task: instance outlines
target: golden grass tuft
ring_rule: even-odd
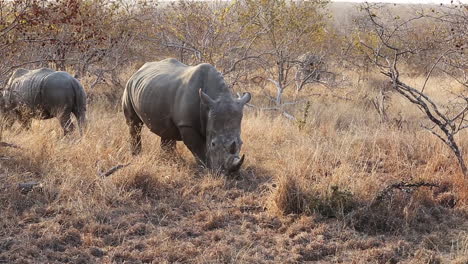
[[[299,180],[293,177],[289,176],[284,176],[279,179],[278,183],[278,187],[274,193],[273,201],[276,206],[277,210],[283,214],[297,214],[309,212],[310,208],[310,197],[307,197],[310,195],[303,185],[300,184]]]
[[[354,195],[347,191],[340,190],[338,186],[333,186],[328,190],[324,192],[314,189],[309,182],[299,179],[289,176],[291,177],[281,177],[277,183],[277,187],[272,193],[272,200],[276,210],[280,215],[297,214],[302,214],[309,215],[316,213],[326,217],[343,217],[357,206],[357,202],[355,199]]]

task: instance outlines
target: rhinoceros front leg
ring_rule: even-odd
[[[59,117],[60,124],[64,132],[64,135],[66,135],[74,131],[74,126],[71,119],[71,112],[67,111],[65,112],[63,112]]]
[[[86,126],[86,116],[85,111],[73,111],[73,113],[75,116],[77,120],[79,131],[81,136],[82,136],[84,132],[83,132]]]
[[[195,157],[198,163],[206,167],[207,165],[206,159],[206,155],[205,138],[204,138],[200,135],[198,131],[190,127],[179,127],[179,130],[181,134],[184,143],[189,149]]]

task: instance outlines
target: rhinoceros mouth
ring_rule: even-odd
[[[245,158],[245,155],[242,155],[242,157],[237,156],[233,156],[229,158],[227,164],[228,164],[227,171],[231,173],[232,172],[236,172],[239,170],[243,163]]]

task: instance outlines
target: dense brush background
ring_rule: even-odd
[[[64,137],[57,120],[34,121],[31,131],[24,130],[17,124],[10,129],[1,129],[0,140],[20,147],[0,146],[0,263],[299,263],[309,261],[324,263],[468,263],[468,185],[450,148],[420,125],[428,120],[414,105],[388,89],[388,82],[360,51],[355,39],[366,18],[357,5],[319,2],[277,15],[281,36],[296,38],[290,31],[312,25],[305,34],[291,43],[280,37],[275,46],[260,34],[251,12],[270,6],[281,8],[282,1],[198,2],[109,2],[102,0],[0,1],[0,29],[3,48],[0,81],[5,82],[15,66],[34,68],[44,66],[65,70],[78,76],[88,94],[88,126],[82,138],[77,133]],[[129,152],[127,127],[120,106],[120,98],[126,81],[145,61],[174,57],[187,63],[210,62],[223,72],[234,93],[248,91],[254,96],[251,105],[245,108],[242,130],[246,160],[239,174],[227,176],[213,174],[197,167],[192,155],[182,143],[177,144],[177,156],[168,156],[159,149],[159,137],[143,129],[143,154],[133,158]],[[327,72],[335,77],[322,79],[325,84],[309,83],[299,92],[287,76],[281,102],[277,102],[278,88],[270,79],[279,78],[278,58],[292,60],[307,52],[322,56]],[[449,96],[467,88],[440,72],[430,79],[424,92],[442,104],[450,103]],[[403,81],[418,88],[426,80],[428,62],[421,58],[404,63]],[[433,6],[398,6],[397,10],[402,17]],[[389,188],[393,183],[433,183],[438,187]],[[384,93],[387,118],[383,119],[375,104]],[[18,183],[36,182],[40,184],[27,193],[18,189]],[[467,134],[463,132],[456,136],[462,150],[468,149]],[[130,164],[107,177],[99,175],[119,164]],[[281,56],[266,54],[261,52],[284,50]]]

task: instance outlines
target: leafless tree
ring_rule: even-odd
[[[296,64],[295,70],[296,70],[295,76],[296,92],[300,92],[305,86],[309,84],[318,83],[323,85],[330,86],[335,80],[335,74],[331,72],[327,71],[327,68],[324,54],[318,55],[314,54],[310,52],[308,52],[298,57]]]
[[[39,0],[20,0],[10,1],[0,0],[0,40],[3,59],[0,63],[0,79],[4,80],[13,69],[19,67],[50,67],[59,70],[67,70],[80,77],[88,73],[91,66],[97,64],[108,65],[108,58],[115,57],[115,51],[122,51],[123,46],[129,46],[132,40],[131,22],[135,15],[127,12],[119,2],[104,0],[95,0],[87,2],[76,0],[59,0],[55,1]]]
[[[314,67],[319,65],[321,60],[316,61],[317,65],[312,66],[307,62],[306,53],[318,55],[316,58],[322,58],[315,47],[319,43],[324,32],[323,15],[320,10],[325,4],[320,1],[288,1],[280,0],[258,1],[245,0],[240,2],[241,11],[240,18],[251,22],[246,33],[256,37],[250,53],[255,56],[250,61],[258,68],[257,73],[261,72],[265,80],[273,85],[276,91],[274,95],[269,94],[266,89],[261,90],[274,106],[265,108],[269,110],[278,110],[289,118],[294,119],[294,117],[283,110],[286,106],[299,103],[298,101],[288,102],[284,101],[283,96],[286,89],[295,85],[301,89],[313,79],[317,81],[318,69]]]
[[[205,62],[213,65],[222,72],[227,81],[233,88],[241,78],[245,77],[253,67],[247,62],[259,56],[250,52],[258,39],[258,34],[246,34],[253,21],[239,19],[242,7],[240,2],[213,1],[207,2],[181,0],[172,2],[153,10],[153,14],[148,21],[152,29],[150,33],[140,37],[151,45],[151,49],[163,54],[174,57],[187,64],[191,65]]]
[[[373,43],[361,39],[361,44],[367,51],[374,64],[379,67],[381,73],[391,80],[393,89],[421,110],[431,123],[422,127],[442,141],[452,150],[458,161],[462,172],[466,177],[468,173],[462,151],[456,139],[456,135],[468,126],[467,120],[468,108],[468,98],[462,93],[456,94],[452,92],[453,98],[447,103],[443,104],[430,97],[425,91],[428,81],[434,74],[442,72],[447,73],[468,89],[467,74],[467,54],[464,50],[468,41],[467,33],[468,25],[468,8],[464,6],[452,6],[435,10],[420,10],[413,16],[403,19],[390,13],[385,14],[379,13],[376,5],[364,4],[363,9],[372,23],[374,36],[377,41]],[[418,87],[409,84],[401,78],[400,70],[403,63],[422,53],[428,54],[428,50],[433,55],[423,83]],[[431,34],[424,41],[412,39],[413,32],[421,28],[421,23],[433,23],[436,34]]]

